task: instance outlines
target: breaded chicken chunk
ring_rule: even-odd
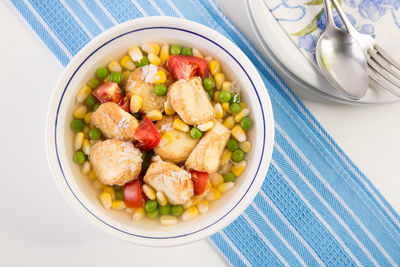
[[[214,110],[212,106],[209,98],[202,85],[202,80],[198,77],[194,77],[186,81],[184,80],[179,80],[175,82],[169,86],[167,95],[169,103],[180,116],[183,121],[188,124],[193,125],[198,125],[209,121],[214,118]]]
[[[132,72],[126,84],[125,89],[126,93],[130,98],[134,95],[138,95],[142,98],[143,102],[140,112],[146,114],[151,111],[157,109],[155,110],[163,111],[164,105],[166,98],[165,96],[159,96],[154,93],[154,88],[155,84],[151,82],[152,76],[153,78],[157,71],[162,70],[166,75],[166,81],[164,84],[167,86],[172,83],[172,79],[168,71],[162,67],[158,67],[154,65],[149,65],[135,69],[133,72]]]
[[[91,148],[90,161],[94,173],[103,184],[110,185],[119,185],[121,186],[137,178],[141,170],[142,162],[141,153],[139,149],[135,148],[131,142],[126,142],[116,139],[110,139],[96,144]]]
[[[193,185],[190,174],[186,171],[171,163],[166,162],[162,161],[158,161],[151,163],[148,169],[144,178],[144,182],[148,184],[156,190],[164,193],[171,204],[176,205],[184,204],[185,202],[193,196]]]
[[[194,149],[185,163],[185,165],[187,168],[202,172],[212,173],[216,172],[219,166],[220,160],[221,155],[229,139],[231,132],[230,130],[220,123],[216,122],[215,126],[209,130]]]
[[[108,102],[100,105],[96,111],[91,115],[91,123],[95,126],[101,130],[105,137],[110,138],[117,138],[121,140],[127,141],[134,140],[133,136],[138,125],[137,119],[130,114],[126,112],[116,104],[112,102]]]

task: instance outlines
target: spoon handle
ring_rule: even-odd
[[[325,13],[326,15],[326,26],[325,31],[329,30],[327,29],[337,28],[334,22],[331,5],[331,0],[323,0],[324,4]]]
[[[333,5],[337,11],[343,22],[348,32],[352,35],[357,33],[357,30],[356,30],[348,19],[345,13],[338,2],[336,1],[338,0],[331,0],[333,3]]]

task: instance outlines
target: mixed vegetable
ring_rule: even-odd
[[[99,200],[106,209],[122,210],[131,214],[135,222],[146,216],[153,219],[157,218],[163,226],[175,224],[181,219],[185,221],[208,211],[210,201],[218,199],[222,193],[233,188],[236,180],[243,172],[247,165],[244,155],[252,149],[245,132],[252,128],[252,121],[249,117],[250,109],[241,101],[239,83],[228,81],[222,71],[220,62],[210,57],[204,58],[199,49],[166,44],[160,45],[152,43],[133,47],[118,61],[111,61],[107,66],[99,67],[92,78],[79,91],[76,97],[77,106],[73,112],[73,119],[70,123],[70,128],[75,132],[73,161],[81,165],[82,172],[92,180],[94,188],[99,191]]]

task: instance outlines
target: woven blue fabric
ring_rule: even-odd
[[[361,265],[368,266],[379,265],[386,266],[400,264],[400,217],[375,188],[335,143],[303,105],[291,92],[251,44],[221,11],[213,0],[134,0],[130,1],[92,0],[81,1],[63,0],[52,1],[34,0],[11,0],[12,4],[62,64],[66,65],[73,56],[92,38],[114,25],[137,17],[159,15],[182,17],[198,22],[215,29],[229,38],[239,46],[256,66],[263,78],[272,100],[276,129],[273,159],[261,191],[243,215],[222,231],[211,237],[211,240],[233,266],[252,266],[309,265],[344,266]]]

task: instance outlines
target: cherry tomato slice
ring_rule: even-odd
[[[168,68],[171,74],[174,79],[183,79],[187,80],[196,75],[200,76],[203,79],[209,76],[209,66],[207,61],[203,59],[192,56],[177,55],[175,56],[170,56],[168,63]]]
[[[159,133],[157,129],[150,119],[146,117],[141,121],[136,129],[134,136],[136,146],[143,151],[145,151],[150,150],[154,148],[158,145],[160,141],[160,137]]]
[[[130,111],[130,101],[129,97],[125,96],[126,97],[122,98],[118,104],[123,110],[129,113]]]
[[[118,104],[122,99],[122,92],[119,87],[117,83],[107,82],[95,88],[92,92],[93,97],[100,103],[113,102]]]
[[[131,182],[126,184],[122,187],[123,191],[124,199],[126,206],[130,208],[137,208],[144,207],[145,200],[145,196],[143,192],[142,187],[141,177],[138,177],[137,179]]]
[[[192,170],[190,171],[192,182],[193,182],[194,192],[195,195],[201,195],[206,190],[208,183],[209,178],[209,174],[205,172],[200,172]]]

